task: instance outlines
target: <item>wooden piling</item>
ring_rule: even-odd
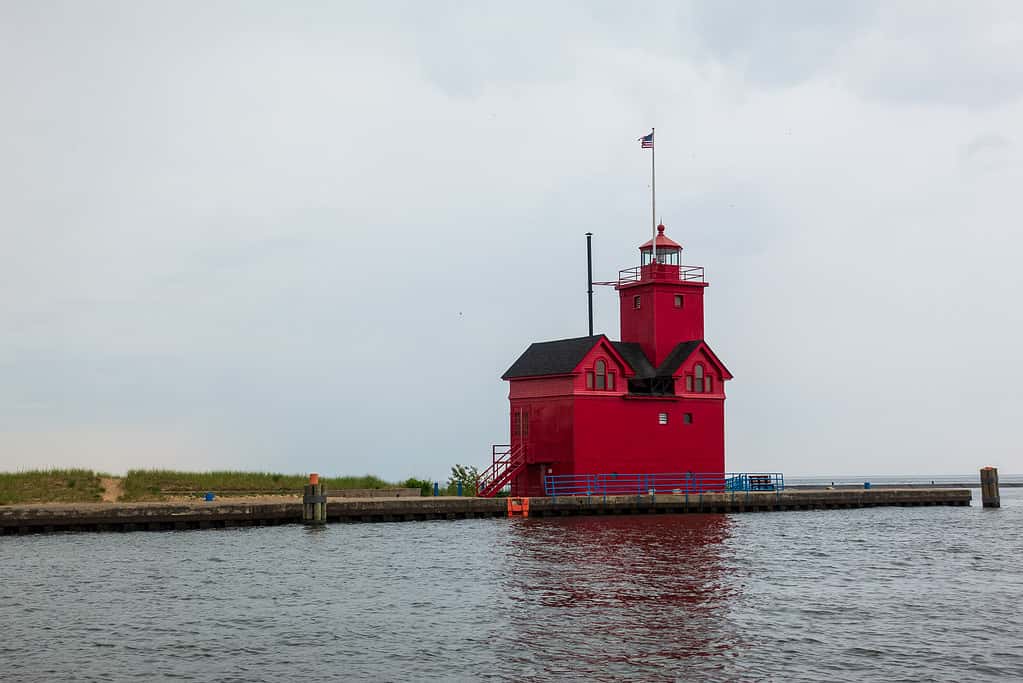
[[[317,525],[326,523],[326,500],[324,484],[319,482],[319,478],[317,473],[311,473],[309,479],[309,484],[305,485],[303,497],[303,514],[302,519],[305,524]]]
[[[1000,499],[997,468],[991,467],[985,467],[980,470],[982,501],[982,505],[986,508],[1000,508]]]

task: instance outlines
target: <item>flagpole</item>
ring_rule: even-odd
[[[651,183],[652,197],[652,234],[651,265],[656,261],[656,238],[657,234],[656,227],[656,195],[655,172],[655,145],[654,128],[651,128],[651,175],[652,179]]]

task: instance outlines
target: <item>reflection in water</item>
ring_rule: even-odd
[[[1023,612],[1017,607],[1023,591],[1023,498],[1007,488],[1000,508],[885,508],[737,515],[668,515],[542,519],[487,519],[385,524],[335,524],[316,530],[293,526],[134,534],[54,534],[0,538],[0,681],[111,680],[321,681],[326,680],[782,680],[786,681],[955,680],[1023,680]]]
[[[561,664],[563,674],[599,671],[636,675],[638,665],[649,674],[673,675],[720,670],[737,651],[740,637],[727,618],[730,601],[738,597],[737,581],[727,581],[728,565],[726,546],[734,521],[723,515],[646,516],[522,520],[510,534],[504,591],[513,601],[515,613],[530,616],[510,628],[507,651],[550,672],[553,661]]]

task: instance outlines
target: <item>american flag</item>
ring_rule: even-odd
[[[638,139],[641,141],[641,148],[654,148],[654,133],[652,132],[647,135]]]

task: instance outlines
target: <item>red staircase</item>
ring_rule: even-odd
[[[520,444],[514,448],[508,445],[493,445],[492,450],[492,464],[479,476],[478,497],[492,498],[518,474],[522,471],[526,464],[524,445]]]

